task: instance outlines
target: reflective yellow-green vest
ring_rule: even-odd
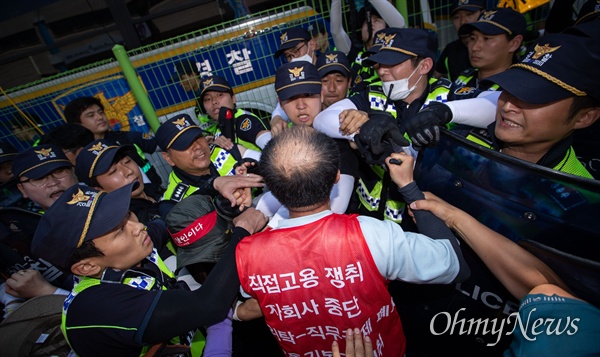
[[[372,212],[379,210],[379,205],[381,194],[383,187],[383,183],[380,179],[370,191],[362,178],[359,178],[356,192],[363,207]],[[402,221],[402,213],[405,208],[405,203],[403,202],[387,199],[383,218],[389,220],[399,223]],[[428,105],[432,101],[444,102],[447,101],[449,91],[450,81],[444,80],[448,82],[448,85],[434,86],[426,98],[424,106]],[[384,170],[380,165],[370,165],[371,169],[381,178],[383,178]],[[437,81],[434,77],[429,80],[430,85],[435,83]],[[395,109],[393,115],[396,116]]]
[[[593,177],[578,159],[573,148],[571,146],[561,161],[556,165],[552,168],[555,170],[582,177],[589,178],[593,179]],[[468,134],[466,138],[469,140],[489,149],[494,149],[492,143],[479,137],[472,134]]]
[[[240,138],[236,135],[236,143],[245,147],[245,148],[260,152],[261,150],[258,146],[251,142],[246,141]],[[247,115],[255,117],[258,120],[265,126],[265,130],[267,130],[266,125],[264,125],[263,121],[254,114],[250,112],[246,111],[242,109],[237,109],[234,115],[234,116],[237,120],[239,118],[243,115]],[[222,135],[221,130],[217,129],[215,133],[215,137],[218,137]]]
[[[469,86],[469,84],[473,79],[477,77],[478,73],[477,69],[473,68],[472,68],[465,70],[458,76],[454,82],[454,83],[458,88],[462,87]],[[486,90],[493,91],[497,90],[500,88],[498,84],[493,84]],[[470,85],[470,87],[478,87],[478,84],[474,85]]]
[[[162,200],[173,200],[179,202],[193,193],[199,189],[198,187],[189,184],[183,183],[181,179],[176,175],[174,171],[171,171],[169,178],[168,185],[166,190],[163,195]]]

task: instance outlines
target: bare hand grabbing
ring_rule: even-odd
[[[399,188],[403,187],[414,181],[413,177],[414,159],[413,157],[402,152],[403,153],[392,153],[385,161],[389,170],[390,175],[392,180],[397,184]]]

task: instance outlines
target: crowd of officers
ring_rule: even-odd
[[[66,295],[61,328],[72,350],[79,355],[157,355],[171,351],[208,356],[241,355],[335,356],[356,346],[358,355],[399,356],[411,351],[397,315],[381,314],[395,308],[384,282],[398,280],[421,284],[448,284],[466,280],[470,274],[458,241],[448,228],[455,230],[517,299],[556,295],[590,317],[581,326],[576,344],[557,336],[542,339],[549,351],[570,354],[594,351],[592,335],[600,329],[600,310],[572,295],[564,282],[537,258],[433,195],[420,192],[411,175],[417,153],[439,143],[441,132],[448,129],[477,144],[527,162],[588,179],[597,179],[598,146],[595,141],[600,113],[600,37],[597,2],[588,0],[573,25],[531,40],[524,15],[508,8],[485,9],[485,1],[461,0],[452,5],[451,17],[460,39],[449,44],[437,59],[437,39],[428,31],[406,27],[403,17],[386,1],[374,0],[359,13],[362,43],[354,43],[341,27],[341,1],[332,1],[331,29],[336,51],[316,43],[324,29],[312,33],[301,27],[283,30],[275,57],[288,60],[276,70],[275,85],[278,102],[270,121],[236,106],[236,93],[225,78],[216,75],[201,77],[192,61],[176,64],[176,80],[197,96],[196,118],[183,113],[167,119],[153,135],[110,130],[102,102],[93,97],[76,98],[63,110],[68,123],[43,135],[37,145],[19,153],[8,143],[0,143],[0,176],[3,208],[16,208],[19,223],[38,225],[34,235],[26,242],[9,227],[2,227],[1,251],[17,253],[17,258],[3,261],[4,281],[0,292],[6,318],[27,300],[51,294]],[[172,169],[165,183],[145,156],[157,150]],[[517,355],[541,348],[516,337],[509,353]],[[400,228],[414,217],[419,234]],[[488,253],[504,249],[501,259]],[[326,326],[321,339],[315,331]]]

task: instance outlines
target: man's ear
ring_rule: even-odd
[[[168,152],[163,151],[162,154],[161,152],[163,158],[170,166],[174,167],[175,165],[175,164],[172,160]]]
[[[337,171],[336,178],[334,182],[334,184],[338,183],[341,177],[341,174],[339,168]]]
[[[18,182],[17,187],[21,193],[24,198],[30,198],[27,195],[25,190],[22,184]]]
[[[234,93],[232,96],[232,100],[235,105],[237,102],[236,96]]]
[[[600,107],[593,107],[591,108],[587,108],[580,111],[579,116],[576,120],[574,127],[574,129],[580,129],[588,127],[594,124],[600,117]]]
[[[71,266],[71,272],[76,275],[83,276],[96,276],[101,273],[103,268],[97,264],[97,257],[93,257],[91,258],[87,258],[80,261],[76,263]]]
[[[521,35],[516,35],[514,38],[509,41],[509,46],[508,50],[513,53],[517,51],[520,47],[523,41],[523,36]]]
[[[308,41],[309,50],[312,52],[316,51],[317,46],[316,42],[314,38],[312,38],[312,39]]]
[[[433,61],[431,58],[427,57],[421,61],[419,65],[422,68],[419,70],[419,74],[423,75],[427,75],[431,70],[433,67]]]

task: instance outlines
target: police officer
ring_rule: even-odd
[[[442,52],[437,62],[435,69],[435,77],[447,77],[453,82],[462,71],[470,67],[469,55],[467,47],[468,36],[460,36],[459,29],[465,24],[476,21],[480,16],[482,12],[486,7],[486,0],[456,0],[452,5],[450,12],[452,23],[455,30],[459,35],[458,39],[452,42],[448,43]]]
[[[211,156],[213,161],[219,156],[227,155],[227,159],[220,159],[231,163],[221,165],[220,172],[224,175],[230,174],[235,162],[244,158],[250,158],[258,160],[260,151],[271,138],[270,125],[252,113],[236,107],[237,100],[229,83],[225,78],[218,76],[209,76],[202,80],[200,95],[200,100],[205,111],[213,120],[217,121],[219,127],[214,134],[213,144],[227,151],[213,149]]]
[[[480,81],[490,76],[501,72],[509,68],[516,60],[516,53],[521,46],[526,29],[526,21],[524,16],[515,10],[508,8],[496,8],[487,11],[483,11],[479,19],[475,22],[469,23],[460,27],[459,32],[460,37],[468,37],[468,50],[471,66],[460,73],[454,82],[453,93],[458,94],[456,99],[461,99],[461,94],[466,94],[479,86]],[[490,89],[497,89],[496,85]]]
[[[160,244],[128,209],[133,183],[109,193],[86,186],[71,186],[42,219],[32,242],[33,251],[44,259],[77,275],[79,281],[65,301],[61,330],[75,353],[87,356],[139,356],[149,351],[152,345],[169,350],[173,344],[189,344],[194,330],[201,326],[214,324],[225,319],[239,288],[235,265],[235,247],[241,238],[262,228],[267,219],[259,212],[249,207],[237,219],[229,247],[203,286],[192,292],[175,281],[173,273],[166,267],[156,249]],[[186,353],[185,349],[173,353]]]
[[[159,146],[162,150],[162,156],[173,169],[169,176],[168,187],[163,195],[159,210],[164,218],[169,210],[178,202],[195,192],[215,197],[220,193],[231,202],[236,202],[239,195],[233,193],[240,189],[251,187],[262,187],[261,176],[250,174],[244,177],[236,176],[220,176],[217,168],[211,159],[211,151],[202,130],[192,120],[187,114],[180,114],[164,122],[156,132],[156,138]],[[217,158],[214,162],[219,164],[221,158]]]
[[[571,34],[548,34],[532,45],[523,60],[506,71],[490,77],[485,80],[498,85],[503,89],[498,102],[495,121],[485,129],[468,130],[468,138],[482,145],[523,160],[571,174],[591,178],[590,174],[578,159],[571,145],[575,130],[585,130],[596,122],[600,116],[600,91],[598,91],[597,80],[600,76],[600,70],[594,65],[600,58],[600,46],[596,38]]]
[[[390,112],[396,118],[379,116],[377,121],[371,120],[364,124],[359,135],[355,139],[370,164],[380,164],[389,152],[401,150],[397,145],[394,149],[388,146],[388,152],[378,152],[377,159],[370,148],[376,147],[382,140],[384,133],[387,129],[404,133],[403,121],[417,113],[425,105],[432,101],[446,101],[451,83],[446,79],[436,80],[432,78],[435,52],[437,45],[425,30],[387,28],[376,34],[382,41],[379,50],[362,62],[366,65],[374,65],[382,82],[384,98],[372,99],[373,95],[366,87],[362,92],[356,93],[349,98],[358,109],[367,111],[372,108],[372,102],[382,103],[378,110]],[[366,214],[381,218],[391,219],[399,223],[402,219],[401,214],[404,208],[401,197],[393,190],[388,190],[391,181],[386,176],[383,168],[377,165],[371,165],[369,169],[361,169],[361,177],[359,181],[358,194],[361,201],[362,214]],[[405,140],[397,139],[394,143],[408,145]],[[389,103],[394,103],[394,109],[390,111]]]

